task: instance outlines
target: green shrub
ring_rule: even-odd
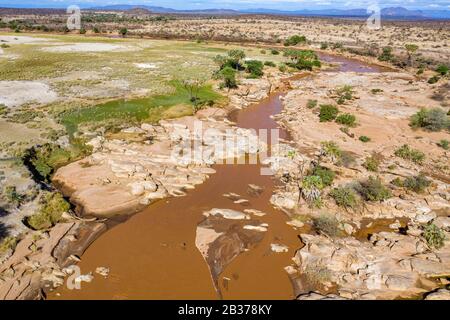
[[[443,247],[445,239],[446,239],[444,231],[442,230],[434,224],[429,224],[425,227],[423,235],[429,246],[438,249],[442,247]]]
[[[279,71],[283,73],[285,73],[287,70],[287,66],[284,64],[280,64],[279,67]]]
[[[347,209],[349,208],[354,209],[356,208],[358,204],[358,200],[357,195],[353,189],[354,188],[348,187],[337,187],[339,188],[334,188],[330,193],[330,195],[335,201],[338,206],[343,207]]]
[[[403,185],[406,188],[417,193],[420,193],[424,191],[430,186],[431,182],[431,181],[427,179],[424,175],[420,174],[421,175],[408,177],[404,180]]]
[[[313,225],[317,232],[321,232],[326,234],[331,237],[337,237],[341,235],[342,234],[339,228],[339,221],[334,216],[325,214],[323,214],[318,217],[314,218],[313,219]]]
[[[272,55],[279,55],[280,53],[278,50],[274,49],[272,49],[271,52]]]
[[[449,71],[449,67],[445,65],[439,65],[436,70],[439,74],[443,76],[447,75]]]
[[[445,129],[450,130],[450,120],[446,113],[443,109],[439,108],[427,109],[423,108],[410,118],[410,126],[414,128],[423,128],[430,131],[439,131]]]
[[[331,170],[325,167],[319,166],[317,166],[312,170],[311,175],[320,177],[324,186],[331,186],[335,177],[335,173]]]
[[[125,37],[128,33],[128,29],[124,27],[120,29],[119,30],[119,34],[123,37]]]
[[[440,77],[436,75],[432,77],[428,80],[429,85],[430,84],[434,84],[437,83],[440,79]]]
[[[250,60],[246,61],[246,70],[249,74],[250,72],[249,78],[260,78],[264,75],[263,68],[264,66],[262,62],[257,60]]]
[[[266,50],[265,49],[261,49],[263,50],[260,50],[261,55],[262,54],[266,54]]]
[[[376,154],[372,154],[371,156],[366,158],[364,163],[363,165],[368,171],[377,172],[381,163],[381,161],[380,156],[379,156]]]
[[[327,50],[328,48],[328,43],[321,43],[321,48],[320,46],[321,50]]]
[[[343,87],[336,89],[337,99],[337,103],[341,105],[342,104],[343,104],[348,100],[352,100],[353,98],[353,89],[351,86],[347,85],[343,86]]]
[[[51,176],[55,171],[57,169],[69,163],[80,159],[88,155],[92,152],[92,147],[88,146],[80,139],[72,139],[70,148],[65,149],[55,144],[48,143],[38,147],[34,147],[26,150],[23,158],[24,164],[28,166],[35,176],[40,180],[48,182]]]
[[[0,254],[4,253],[9,250],[14,250],[16,246],[18,241],[17,238],[11,236],[7,236],[9,237],[6,237],[0,241]]]
[[[393,50],[392,47],[383,47],[382,50],[382,54],[377,58],[381,61],[391,61],[393,58],[394,57],[392,53]]]
[[[228,67],[223,68],[219,73],[219,77],[223,80],[222,86],[226,88],[232,89],[233,88],[237,88],[236,72],[233,68],[226,66]]]
[[[444,139],[442,139],[437,145],[445,150],[449,150],[449,148],[450,142],[448,140]]]
[[[8,109],[5,105],[1,104],[0,105],[0,116],[7,113]]]
[[[276,67],[276,64],[274,62],[270,61],[265,61],[264,64],[264,66],[272,67]]]
[[[304,36],[295,35],[290,37],[284,42],[284,46],[294,46],[300,43],[305,43],[307,40],[305,36]]]
[[[382,201],[391,198],[392,195],[390,190],[384,186],[379,178],[375,178],[371,176],[367,180],[360,183],[358,190],[362,197],[367,201]]]
[[[35,230],[39,230],[46,229],[50,228],[60,221],[63,213],[70,211],[70,204],[64,199],[60,193],[47,193],[41,200],[41,207],[38,213],[31,216],[26,219],[26,224]]]
[[[339,160],[340,159],[342,155],[342,151],[336,143],[332,141],[324,141],[326,142],[321,142],[321,153],[331,158],[335,161]]]
[[[324,184],[320,176],[314,176],[310,175],[303,178],[302,183],[302,192],[304,199],[311,203],[320,199],[321,195],[321,191],[324,187]]]
[[[318,101],[317,100],[313,100],[309,99],[307,103],[307,108],[312,109],[316,107],[318,103]]]
[[[356,118],[354,115],[347,113],[343,113],[345,114],[339,114],[341,115],[337,116],[336,121],[337,123],[352,127],[354,127],[355,126]]]
[[[326,105],[320,105],[320,111],[319,116],[320,122],[327,122],[335,120],[337,116],[339,111],[337,107],[332,105],[324,104]]]
[[[368,137],[363,135],[364,136],[360,136],[359,139],[360,141],[366,143],[371,141],[371,138]]]
[[[418,164],[422,164],[425,159],[425,154],[422,152],[418,150],[410,148],[409,145],[406,144],[395,150],[394,154],[399,157],[403,159],[412,161],[413,162]]]
[[[391,185],[392,184],[395,186],[399,187],[403,187],[403,181],[398,177],[395,178],[395,179],[391,181]]]
[[[17,207],[21,205],[25,198],[25,196],[17,192],[16,187],[14,186],[6,186],[4,190],[4,194],[8,202]]]
[[[310,50],[286,50],[284,55],[292,61],[287,64],[291,67],[300,70],[307,70],[311,71],[315,67],[321,67],[321,63],[317,55],[314,51]]]

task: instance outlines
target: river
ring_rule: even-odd
[[[57,290],[48,294],[48,299],[217,299],[219,296],[212,281],[207,264],[195,245],[196,227],[204,219],[203,212],[215,208],[235,209],[241,211],[246,208],[257,209],[268,214],[258,219],[269,226],[264,238],[255,248],[241,254],[228,265],[219,277],[218,285],[223,299],[295,299],[292,284],[284,267],[291,265],[295,252],[301,245],[298,234],[308,230],[295,230],[285,223],[289,220],[287,215],[271,206],[269,200],[278,182],[271,176],[261,176],[260,171],[261,165],[214,165],[216,172],[203,184],[191,191],[184,197],[165,199],[154,204],[120,224],[111,228],[92,244],[83,255],[79,266],[83,274],[92,272],[96,278],[90,283],[82,282],[82,290],[70,290],[63,286]],[[264,129],[278,128],[277,123],[270,117],[282,111],[281,98],[286,92],[273,92],[267,99],[231,114],[231,118],[237,126],[245,128]],[[382,72],[384,68],[341,57],[320,54],[321,60],[340,64],[336,71],[345,72]],[[222,195],[229,192],[237,193],[250,200],[250,206],[246,207],[232,202]],[[248,183],[260,186],[265,189],[259,197],[248,197]],[[289,247],[289,251],[285,253],[271,252],[270,243],[281,243]],[[95,269],[101,266],[110,268],[110,274],[106,278],[94,273]],[[280,129],[280,137],[289,138],[288,133]]]

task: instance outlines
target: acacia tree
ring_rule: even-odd
[[[418,45],[412,44],[407,44],[406,43],[405,48],[408,54],[408,64],[409,66],[413,66],[413,54],[419,49]]]
[[[181,84],[186,91],[188,93],[190,102],[193,104],[194,112],[195,113],[196,113],[200,110],[202,105],[200,100],[199,95],[201,88],[205,85],[206,81],[206,79],[198,78],[191,78],[189,79],[185,79],[181,80]]]

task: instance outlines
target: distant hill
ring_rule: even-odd
[[[154,13],[173,13],[184,14],[182,13],[191,14],[205,14],[228,15],[236,15],[241,13],[235,10],[225,9],[214,9],[192,10],[179,10],[168,8],[156,6],[138,5],[108,5],[110,6],[95,7],[89,8],[92,10],[102,10],[109,11],[107,10],[122,11],[126,11],[140,9],[145,9]]]
[[[254,14],[288,15],[304,16],[342,17],[368,17],[369,15],[366,9],[335,9],[313,10],[303,10],[287,11],[262,8],[241,10],[221,9],[186,10],[179,10],[157,6],[135,5],[111,5],[107,6],[89,8],[95,10],[111,10],[126,11],[138,8],[144,8],[154,13],[200,14],[225,15]],[[381,9],[381,15],[386,19],[450,19],[450,11],[438,10],[429,10],[425,11],[417,10],[411,10],[401,7],[390,7]]]

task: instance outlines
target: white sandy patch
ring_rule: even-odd
[[[40,104],[46,104],[55,101],[58,97],[56,93],[50,89],[48,85],[44,83],[33,81],[0,81],[0,104],[3,104],[9,107],[14,107],[19,106],[28,102],[36,102]]]
[[[151,63],[134,63],[134,64],[137,68],[144,69],[156,69],[159,67],[155,64]]]
[[[43,38],[24,36],[14,36],[0,35],[0,43],[17,44],[29,44],[33,43],[52,42],[56,40]]]
[[[43,51],[52,52],[58,52],[62,53],[73,52],[106,52],[113,51],[117,52],[130,51],[136,50],[136,48],[134,47],[119,45],[103,43],[77,43],[75,44],[71,44],[60,46],[47,47],[42,49]]]

